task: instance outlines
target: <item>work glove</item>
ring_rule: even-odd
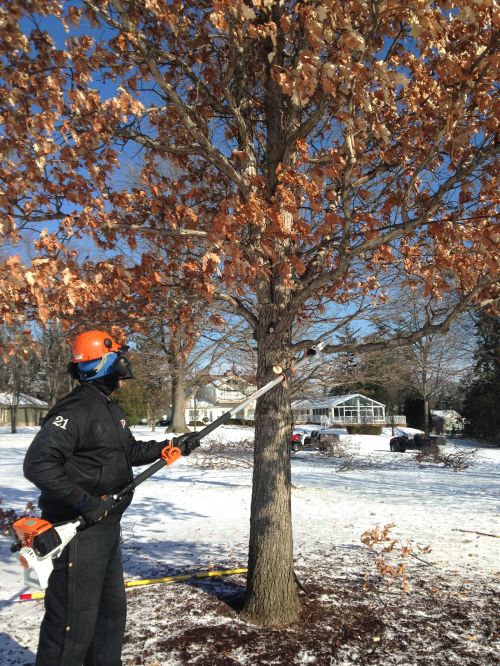
[[[200,442],[197,438],[195,433],[185,433],[177,437],[176,437],[171,440],[171,444],[176,447],[180,449],[183,456],[188,456],[196,448],[200,446]]]
[[[115,500],[110,496],[104,496],[101,498],[94,497],[90,495],[85,495],[83,499],[76,507],[79,512],[85,519],[90,524],[98,522],[105,518],[114,506]]]

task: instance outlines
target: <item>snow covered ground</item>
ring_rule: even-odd
[[[500,449],[479,448],[470,468],[460,472],[430,464],[417,464],[414,451],[390,453],[388,431],[381,436],[340,436],[350,454],[349,466],[313,451],[299,451],[292,460],[294,542],[297,573],[314,586],[331,576],[332,590],[342,580],[353,583],[376,574],[373,554],[360,542],[361,534],[377,525],[395,524],[390,533],[402,543],[411,542],[418,557],[410,561],[409,582],[412,587],[412,576],[436,576],[445,586],[459,580],[493,599],[500,575],[498,538],[478,534],[500,534]],[[150,578],[185,572],[246,567],[251,489],[251,465],[244,455],[232,460],[210,459],[210,446],[253,439],[252,429],[229,427],[218,429],[200,451],[153,476],[137,489],[133,503],[122,520],[125,579]],[[195,636],[223,624],[233,631],[245,631],[237,616],[220,609],[224,584],[219,584],[218,602],[207,606],[207,599],[217,596],[216,588],[189,585],[161,586],[129,590],[129,627],[124,649],[124,664],[172,665],[189,663],[206,664],[379,664],[449,663],[494,664],[496,627],[466,650],[453,648],[444,661],[435,656],[421,662],[407,652],[398,659],[391,630],[386,628],[382,643],[391,637],[391,657],[380,651],[380,662],[372,645],[366,654],[359,646],[326,654],[318,642],[289,658],[253,653],[234,642],[215,662],[208,649],[209,641],[195,646]],[[19,602],[19,595],[26,591],[16,556],[9,553],[10,540],[0,537],[0,662],[6,666],[33,664],[39,623],[43,613],[43,601]],[[28,502],[37,500],[37,490],[22,477],[22,458],[37,429],[23,428],[15,436],[0,428],[1,477],[0,488],[3,509],[12,508],[21,514]],[[179,627],[178,640],[164,645],[159,638],[171,619],[180,613],[187,613],[193,626],[190,643]],[[162,431],[153,433],[144,426],[133,429],[137,439],[163,439]],[[459,440],[444,447],[448,451],[472,449],[475,443]],[[463,645],[448,632],[447,640]],[[324,605],[326,596],[323,591],[317,600]],[[418,546],[432,549],[421,555]],[[403,595],[398,587],[391,594]],[[309,599],[305,607],[314,609]]]

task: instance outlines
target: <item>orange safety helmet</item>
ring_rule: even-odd
[[[78,363],[99,359],[111,352],[117,352],[126,350],[126,346],[120,345],[106,332],[97,330],[91,330],[77,336],[73,343],[72,350],[72,355],[71,362]]]

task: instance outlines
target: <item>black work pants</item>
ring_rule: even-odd
[[[54,560],[54,569],[50,577],[45,599],[45,614],[42,622],[36,661],[36,666],[121,666],[121,650],[126,618],[126,602],[120,548],[120,524],[116,520],[111,523],[106,521],[81,532],[68,544],[60,558]]]

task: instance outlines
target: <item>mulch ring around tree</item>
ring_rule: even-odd
[[[322,563],[296,570],[306,591],[301,593],[301,614],[299,623],[284,629],[264,628],[246,623],[239,616],[244,596],[245,580],[243,576],[202,580],[169,586],[156,586],[128,591],[129,617],[123,652],[124,665],[166,666],[187,664],[231,666],[239,664],[344,666],[370,664],[383,666],[400,665],[408,666],[457,665],[483,666],[498,663],[500,614],[498,582],[474,578],[466,579],[454,572],[436,572],[424,567],[416,567],[410,578],[411,588],[409,592],[402,591],[397,582],[357,573],[346,575],[335,561],[330,568],[323,558]]]

